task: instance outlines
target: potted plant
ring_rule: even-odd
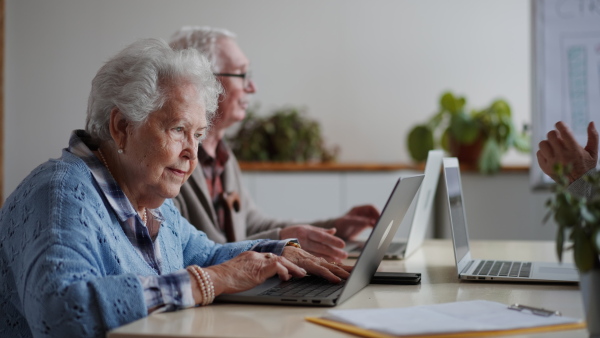
[[[553,196],[548,200],[546,205],[550,210],[545,219],[546,223],[552,216],[558,226],[556,240],[556,248],[559,261],[561,262],[566,242],[570,242],[571,246],[567,248],[573,250],[573,257],[580,276],[580,284],[586,316],[588,330],[591,337],[600,337],[600,201],[600,194],[596,193],[590,198],[583,197],[573,194],[568,190],[569,181],[565,173],[570,169],[557,166],[557,183],[553,188]],[[600,174],[592,176],[587,176],[583,178],[594,192],[600,192]]]
[[[512,147],[522,152],[529,152],[529,141],[525,131],[519,133],[514,127],[511,116],[511,109],[508,103],[504,100],[499,99],[494,101],[487,107],[481,110],[467,110],[465,97],[459,97],[450,92],[444,92],[439,101],[439,111],[432,116],[426,123],[418,125],[412,128],[408,135],[407,144],[411,157],[418,162],[426,160],[428,151],[440,147],[459,159],[462,163],[474,165],[483,173],[494,173],[500,169],[502,155]]]
[[[260,117],[254,111],[258,108],[254,107],[247,114],[236,134],[228,138],[228,142],[239,161],[256,162],[330,162],[335,160],[339,148],[327,148],[324,144],[319,123],[306,117],[305,111],[294,107],[286,107],[278,109],[266,117]]]

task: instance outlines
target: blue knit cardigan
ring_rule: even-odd
[[[85,163],[64,149],[61,158],[49,161],[36,168],[7,199],[0,212],[0,337],[29,337],[33,336],[78,337],[104,336],[108,330],[147,316],[142,287],[137,275],[155,275],[156,273],[135,250],[123,231],[115,215]],[[171,201],[167,200],[159,209],[165,219],[161,226],[157,239],[160,243],[162,257],[161,274],[168,274],[192,264],[207,266],[225,261],[252,247],[258,241],[249,241],[220,245],[211,241],[182,217]]]

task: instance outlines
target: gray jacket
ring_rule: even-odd
[[[230,155],[224,169],[223,178],[224,192],[237,192],[240,197],[240,211],[233,214],[233,225],[236,241],[265,238],[270,239],[279,239],[280,228],[301,223],[275,219],[262,214],[255,205],[242,183],[241,169],[232,151],[228,148]],[[201,165],[199,163],[191,176],[182,187],[178,196],[174,197],[174,203],[186,219],[198,229],[206,233],[209,238],[218,243],[226,243],[226,236],[218,226],[216,213],[211,200]],[[325,228],[333,227],[333,220],[319,222],[311,222],[312,225]]]

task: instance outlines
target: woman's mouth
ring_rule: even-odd
[[[178,176],[185,176],[187,173],[187,171],[182,170],[175,168],[168,168],[171,172]]]

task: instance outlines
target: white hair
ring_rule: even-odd
[[[118,108],[125,118],[137,125],[146,121],[150,113],[160,110],[168,100],[173,87],[182,84],[191,84],[195,86],[205,107],[207,123],[211,122],[218,105],[218,96],[222,93],[223,89],[212,73],[208,60],[195,49],[172,50],[165,41],[157,39],[144,39],[133,43],[120,52],[101,67],[92,81],[92,86],[88,102],[86,125],[86,130],[91,136],[93,140],[99,142],[111,139],[109,128],[110,115],[113,108]]]
[[[229,38],[235,40],[236,36],[233,32],[225,29],[205,26],[184,26],[174,33],[169,40],[169,44],[173,49],[178,50],[190,48],[194,48],[207,57],[213,67],[213,71],[217,73],[221,71],[222,66],[217,47],[217,41],[222,38]]]

